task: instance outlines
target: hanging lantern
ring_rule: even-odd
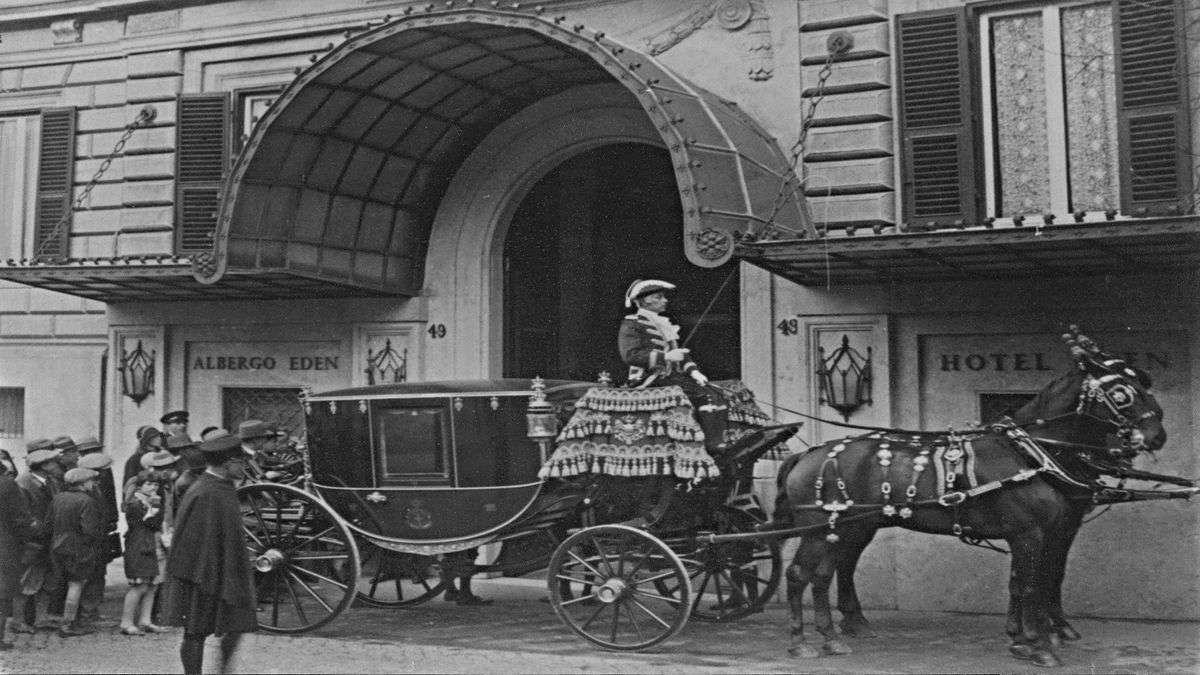
[[[404,350],[402,355],[391,346],[390,339],[386,339],[384,348],[375,354],[368,348],[367,368],[365,370],[368,380],[368,384],[373,385],[379,383],[402,383],[407,381],[407,349]]]
[[[848,422],[851,414],[864,405],[872,405],[872,374],[871,370],[872,350],[868,345],[866,356],[849,345],[848,335],[843,335],[841,346],[826,356],[824,347],[818,346],[818,367],[816,373],[820,387],[819,398],[820,403],[830,406],[842,414],[844,421]]]
[[[156,353],[153,349],[147,354],[140,339],[132,352],[125,352],[118,367],[121,374],[122,393],[140,406],[141,402],[154,392],[155,360]]]

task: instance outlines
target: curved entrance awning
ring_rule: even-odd
[[[684,219],[686,256],[692,263],[710,268],[728,261],[734,251],[734,233],[768,219],[795,230],[803,230],[799,195],[788,160],[771,137],[735,106],[685,81],[652,58],[582,26],[544,18],[537,12],[448,8],[446,3],[351,37],[302,73],[279,97],[251,135],[225,185],[212,253],[199,256],[193,270],[196,280],[211,284],[230,274],[285,274],[358,289],[367,294],[417,295],[423,283],[425,253],[435,212],[447,185],[460,163],[491,130],[525,106],[576,86],[615,81],[623,85],[650,117],[672,156]]]

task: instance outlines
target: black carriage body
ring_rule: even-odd
[[[403,540],[427,552],[452,550],[499,536],[506,527],[529,515],[542,492],[537,473],[543,460],[541,448],[527,436],[526,412],[532,392],[528,379],[501,379],[480,381],[451,381],[371,386],[334,391],[310,397],[306,403],[309,455],[314,486],[331,506],[364,536]],[[546,381],[546,396],[561,409],[568,408],[593,383],[560,381]],[[398,548],[407,548],[400,542],[391,542]]]

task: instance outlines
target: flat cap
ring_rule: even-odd
[[[70,436],[62,435],[52,440],[53,447],[58,448],[64,451],[74,449],[76,448],[76,444]]]
[[[98,471],[110,467],[113,462],[112,458],[104,453],[97,452],[93,452],[81,456],[76,467]]]
[[[78,451],[82,454],[86,454],[90,452],[94,452],[100,450],[103,446],[95,436],[85,436],[80,439],[76,445]]]
[[[31,453],[40,450],[49,450],[54,448],[53,442],[50,439],[42,438],[30,441],[26,443],[26,452]]]
[[[189,413],[185,410],[178,410],[165,413],[160,419],[161,424],[186,423],[189,421]]]
[[[49,449],[40,449],[27,453],[26,458],[27,467],[34,468],[48,461],[56,459],[61,456],[61,451],[56,449],[51,448]]]
[[[88,480],[96,478],[99,474],[93,470],[85,468],[76,467],[67,471],[64,476],[64,481],[69,484],[80,484]]]

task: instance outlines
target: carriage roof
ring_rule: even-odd
[[[532,394],[531,380],[523,378],[497,378],[499,379],[454,380],[402,383],[394,383],[346,388],[315,394],[309,397],[309,401],[356,400],[390,398],[413,398],[455,396],[527,396]],[[590,387],[599,386],[592,382],[564,380],[545,380],[547,398],[553,400],[580,396]]]

